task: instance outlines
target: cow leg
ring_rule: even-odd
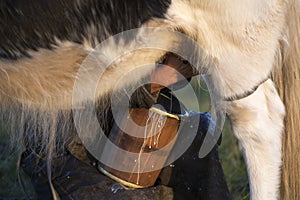
[[[254,93],[247,97],[239,100],[233,101],[227,103],[227,110],[232,126],[234,134],[238,140],[244,156],[247,166],[250,187],[251,197],[256,200],[267,199],[277,199],[280,180],[281,154],[281,134],[283,127],[283,120],[285,113],[284,106],[271,80],[268,80],[261,85],[260,85]]]

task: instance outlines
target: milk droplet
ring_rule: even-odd
[[[121,184],[117,183],[115,184],[113,184],[111,188],[111,192],[115,194],[120,190],[124,189],[124,188]]]

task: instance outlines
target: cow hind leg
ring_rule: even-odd
[[[283,104],[279,97],[272,81],[268,80],[261,85],[260,85],[254,93],[247,97],[239,100],[228,102],[227,107],[228,115],[231,121],[232,127],[234,134],[238,140],[244,156],[247,166],[251,195],[252,199],[277,199],[279,194],[281,158],[281,134],[283,127],[283,120],[285,113],[285,109]]]

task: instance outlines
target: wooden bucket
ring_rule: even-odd
[[[153,107],[149,109],[141,108],[134,108],[130,109],[130,118],[138,125],[144,127],[145,134],[143,138],[133,136],[120,130],[116,124],[112,128],[109,138],[115,145],[129,153],[137,153],[138,155],[143,154],[143,159],[139,160],[139,157],[135,158],[124,156],[120,158],[115,151],[105,152],[111,155],[106,155],[113,161],[117,159],[116,161],[125,167],[129,166],[128,163],[131,163],[129,170],[130,172],[119,171],[109,167],[101,163],[99,165],[99,169],[100,171],[114,180],[126,186],[133,188],[143,188],[153,186],[171,151],[176,139],[179,125],[179,116],[168,113],[157,108]],[[125,126],[130,126],[130,123],[127,123],[129,117],[125,116],[122,121],[122,127],[127,127],[122,130],[129,130],[135,132],[134,128]],[[150,165],[157,170],[143,172],[144,166],[148,166]],[[158,154],[151,153],[151,152],[161,150]]]

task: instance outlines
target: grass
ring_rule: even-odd
[[[6,132],[2,130],[0,133],[0,139],[1,137],[0,144],[0,195],[0,199],[4,198],[15,199],[25,198],[25,196],[19,184],[17,173],[17,168],[18,154],[16,148],[11,148],[10,145],[9,140],[9,136]],[[21,174],[23,178],[24,182],[24,183],[28,189],[29,194],[33,196],[33,194],[30,182],[28,178],[22,172]]]
[[[228,122],[226,122],[223,131],[222,139],[222,143],[219,149],[219,153],[221,161],[227,182],[230,191],[233,199],[238,200],[246,200],[250,199],[249,192],[249,188],[247,175],[246,168],[242,155],[237,144],[237,140],[233,136],[231,129]]]
[[[249,200],[249,189],[245,165],[240,151],[237,144],[236,140],[231,132],[229,124],[226,122],[223,130],[222,143],[219,149],[219,153],[229,189],[234,200]],[[0,199],[7,198],[12,199],[21,198],[25,198],[17,179],[17,172],[16,168],[17,164],[17,157],[16,150],[8,151],[9,141],[9,136],[2,131],[0,131],[0,153]],[[196,92],[199,96],[201,103],[199,110],[203,112],[208,111],[210,106],[209,95],[206,89],[196,90]],[[185,98],[184,102],[187,107],[194,110],[196,109],[194,102],[191,102],[189,98]],[[29,191],[30,195],[33,196],[31,185],[28,179],[23,175],[26,187]],[[188,96],[187,90],[182,90],[180,95],[184,97]]]

